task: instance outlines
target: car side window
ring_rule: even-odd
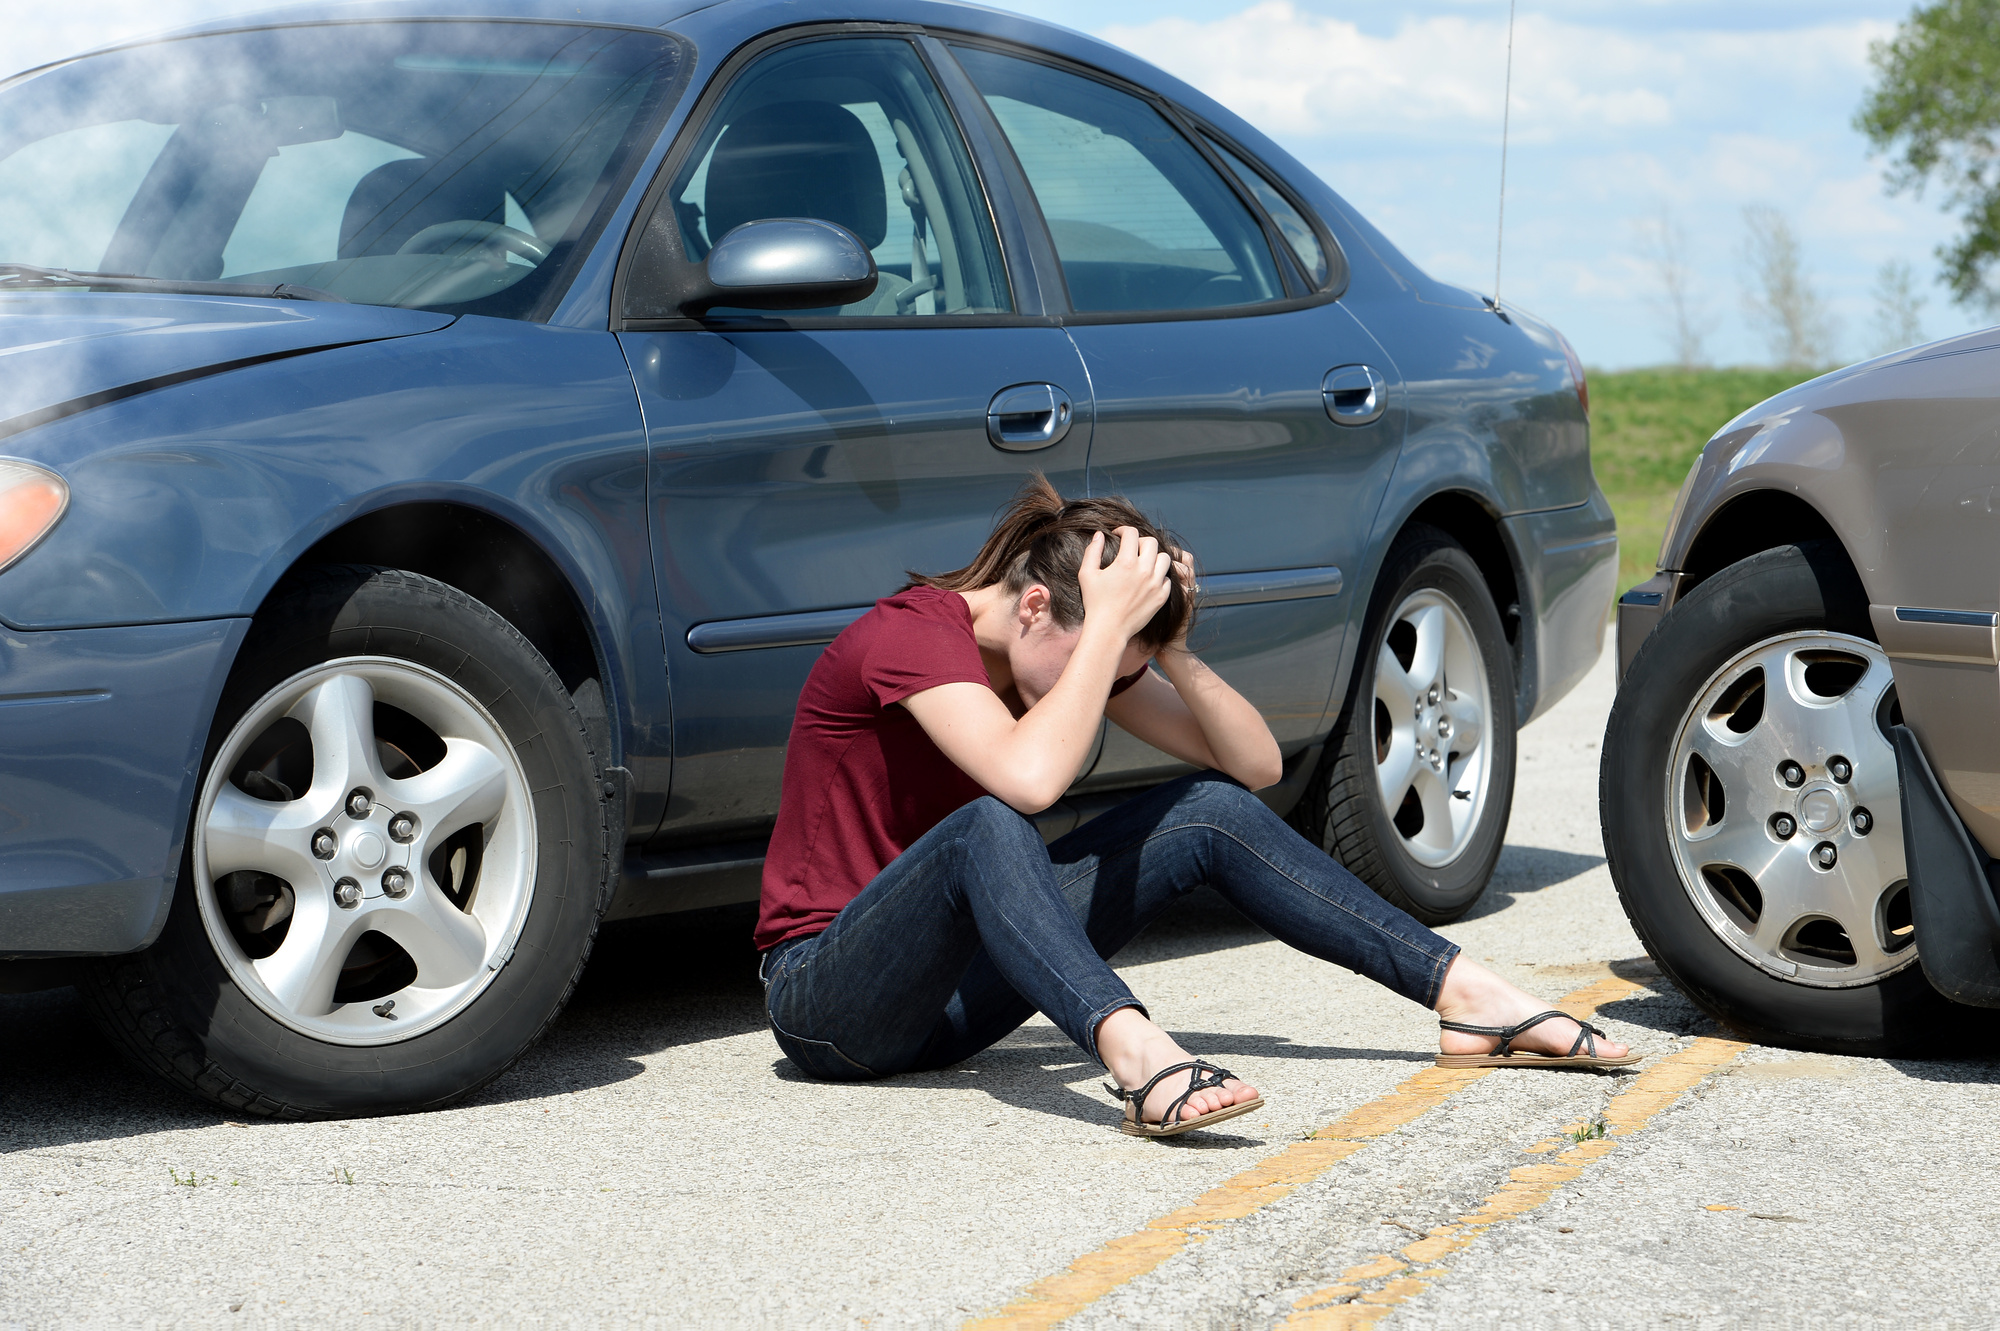
[[[1204,136],[1209,146],[1259,202],[1292,249],[1311,285],[1315,290],[1325,285],[1329,271],[1326,255],[1317,234],[1304,217],[1264,174],[1212,139]]]
[[[749,221],[787,217],[819,218],[848,228],[872,251],[882,279],[873,295],[848,306],[796,312],[808,316],[925,316],[1007,312],[1013,308],[990,215],[965,145],[933,80],[912,46],[899,38],[831,38],[782,48],[755,62],[731,85],[669,191],[686,255],[697,262],[729,231]],[[716,307],[709,316],[760,313]]]
[[[1189,141],[1150,103],[1090,78],[981,48],[955,47],[955,54],[999,121],[1039,202],[1062,264],[1075,310],[1090,313],[1197,310],[1281,299],[1287,294],[1263,227],[1238,195]]]

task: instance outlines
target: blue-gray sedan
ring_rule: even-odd
[[[1584,376],[1565,340],[1537,318],[1428,277],[1317,177],[1221,105],[1123,52],[1058,27],[927,0],[398,0],[282,10],[58,63],[0,84],[0,988],[76,982],[117,1040],[173,1083],[243,1112],[293,1117],[441,1105],[498,1076],[556,1016],[601,922],[754,897],[796,694],[821,645],[912,570],[958,567],[1031,471],[1069,492],[1123,492],[1176,528],[1200,561],[1205,612],[1196,647],[1265,714],[1288,762],[1269,799],[1376,889],[1431,922],[1462,914],[1490,876],[1512,801],[1515,729],[1564,693],[1598,656],[1615,566],[1614,523],[1590,472]],[[1177,771],[1170,760],[1112,728],[1078,787],[1042,819],[1051,836]]]

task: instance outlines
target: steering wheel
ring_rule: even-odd
[[[466,219],[448,221],[425,227],[414,234],[399,247],[399,254],[443,253],[461,247],[496,246],[538,265],[550,254],[550,246],[539,238],[523,231],[496,223]]]

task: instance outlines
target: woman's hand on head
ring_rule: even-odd
[[[1176,560],[1154,537],[1142,537],[1130,526],[1116,529],[1120,550],[1108,565],[1102,565],[1106,537],[1101,533],[1093,536],[1078,573],[1087,626],[1106,625],[1116,629],[1122,639],[1128,640],[1141,631],[1167,601]]]

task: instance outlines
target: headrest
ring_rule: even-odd
[[[500,220],[504,203],[503,189],[496,181],[461,170],[444,179],[425,180],[425,175],[439,165],[433,158],[407,158],[386,163],[363,176],[352,191],[344,211],[337,254],[343,259],[366,254],[394,254],[406,240],[427,226],[450,220]]]
[[[866,128],[852,112],[835,103],[798,101],[761,106],[732,123],[720,138],[708,169],[704,206],[711,243],[744,222],[777,217],[806,217],[832,221],[854,232],[870,250],[880,245],[887,235],[887,202],[880,158]]]

